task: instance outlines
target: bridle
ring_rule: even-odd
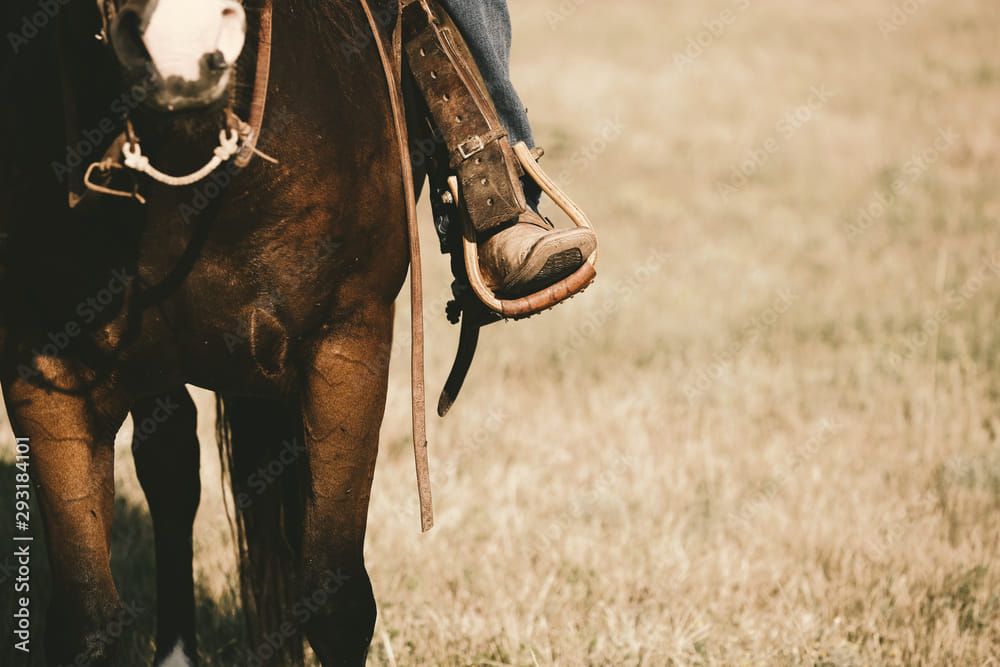
[[[206,164],[190,174],[179,176],[167,174],[157,169],[142,151],[141,144],[130,119],[125,115],[125,131],[111,146],[120,148],[120,154],[109,155],[100,161],[91,164],[84,175],[83,181],[88,190],[107,195],[135,199],[141,203],[145,201],[135,186],[131,191],[118,190],[94,181],[95,172],[107,173],[113,170],[126,169],[145,174],[159,183],[174,187],[182,187],[197,183],[209,176],[225,162],[234,157],[233,165],[239,169],[245,168],[256,155],[272,163],[278,161],[257,148],[265,113],[271,60],[273,0],[262,0],[258,35],[256,68],[248,121],[242,120],[234,110],[236,77],[231,77],[229,98],[225,112],[226,126],[219,132],[219,144]],[[106,46],[111,47],[111,28],[119,12],[118,0],[95,0],[100,20],[100,30],[94,37]]]

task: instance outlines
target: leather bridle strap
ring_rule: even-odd
[[[96,0],[97,7],[101,20],[101,30],[96,37],[106,45],[110,43],[109,35],[111,26],[117,14],[117,6],[114,0]]]
[[[266,108],[271,62],[273,23],[273,0],[263,0],[259,22],[255,80],[252,93],[248,123],[250,129],[249,135],[244,138],[242,149],[236,157],[234,163],[236,167],[243,168],[247,166],[254,156],[263,125]]]
[[[425,533],[433,527],[433,512],[427,446],[426,427],[422,275],[415,192],[401,89],[402,37],[402,3],[397,12],[391,58],[368,0],[359,0],[368,20],[385,73],[401,164],[406,210],[410,257],[412,357],[411,364],[412,420],[414,450],[422,529]]]

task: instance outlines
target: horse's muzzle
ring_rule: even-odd
[[[246,19],[242,5],[234,0],[130,0],[119,11],[110,31],[111,44],[131,86],[140,86],[144,92],[143,100],[148,106],[165,111],[180,111],[210,106],[225,98],[233,68],[243,47],[246,33]]]

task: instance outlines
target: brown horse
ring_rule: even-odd
[[[281,160],[276,166],[259,159],[240,171],[225,164],[209,178],[189,187],[167,187],[143,178],[138,182],[148,203],[100,196],[70,211],[66,204],[66,179],[74,164],[95,162],[129,115],[146,153],[165,173],[189,173],[202,165],[217,144],[229,91],[245,101],[254,55],[248,47],[233,68],[233,50],[257,30],[257,10],[222,0],[129,0],[111,31],[115,52],[93,38],[103,27],[94,0],[51,3],[59,15],[39,24],[37,0],[7,0],[2,34],[21,36],[4,54],[0,96],[0,379],[15,433],[30,438],[33,479],[43,517],[53,583],[45,643],[48,664],[138,664],[142,657],[120,655],[110,630],[123,607],[108,564],[114,495],[113,438],[130,411],[135,424],[134,458],[154,524],[157,567],[156,665],[172,656],[197,665],[191,539],[200,490],[195,408],[185,384],[216,390],[225,406],[220,438],[233,485],[244,607],[251,631],[240,665],[300,663],[305,636],[323,665],[363,665],[375,622],[375,603],[362,556],[367,510],[386,392],[394,303],[408,269],[401,163],[385,80],[366,16],[357,0],[280,0],[274,9],[272,82],[260,147]],[[154,73],[140,85],[137,72]],[[79,132],[66,133],[69,117]]]

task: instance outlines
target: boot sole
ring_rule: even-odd
[[[569,230],[563,233],[548,237],[540,241],[529,253],[519,270],[510,277],[502,289],[497,292],[497,297],[506,299],[517,298],[532,294],[552,285],[569,276],[581,267],[596,247],[596,240],[589,230]]]

